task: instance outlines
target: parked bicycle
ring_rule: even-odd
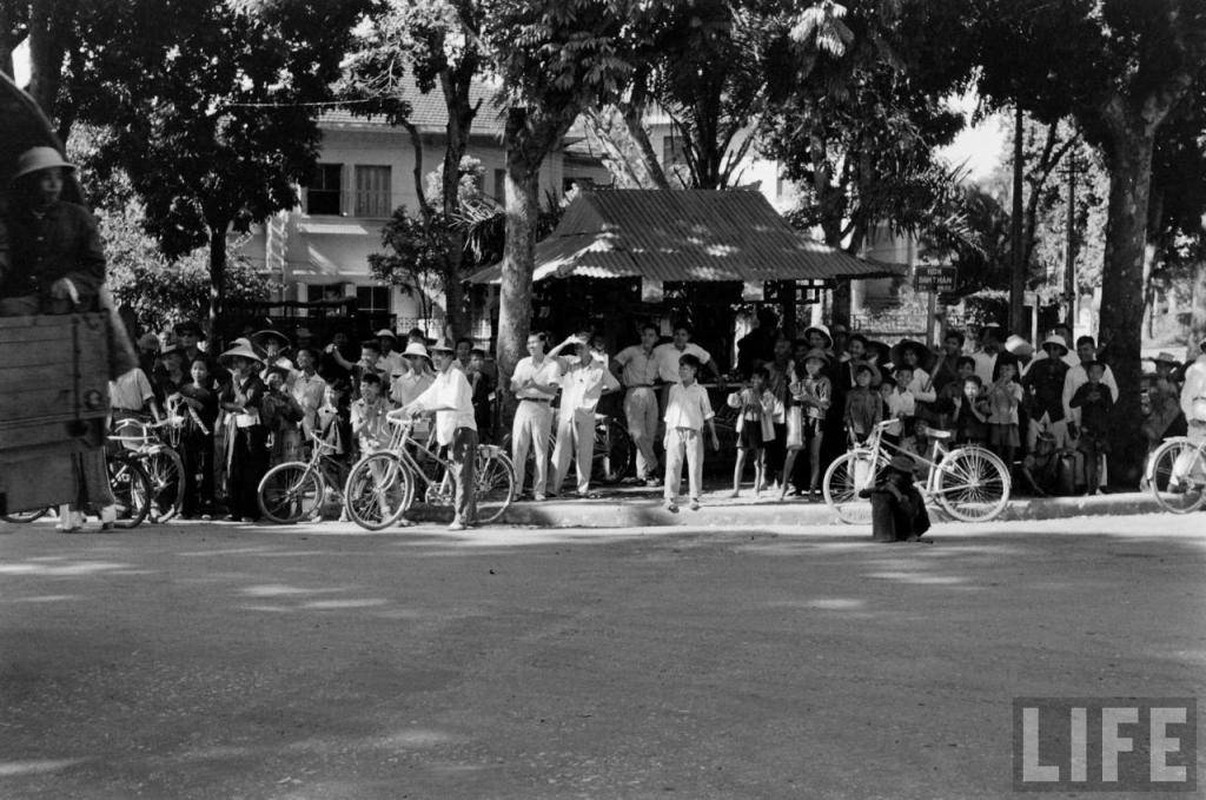
[[[185,467],[178,451],[183,420],[178,414],[170,413],[166,418],[155,423],[134,417],[120,418],[114,421],[109,440],[117,443],[140,459],[152,485],[150,517],[154,522],[166,522],[179,514],[182,506],[185,483]]]
[[[282,524],[291,524],[303,519],[320,519],[322,510],[329,500],[343,504],[343,488],[348,472],[347,464],[335,456],[335,447],[310,431],[312,448],[309,460],[282,463],[269,470],[258,486],[258,504],[263,514],[271,521]]]
[[[880,470],[886,467],[895,453],[904,453],[926,468],[925,478],[917,481],[918,488],[930,501],[935,501],[953,519],[969,522],[984,522],[996,518],[1006,507],[1011,491],[1010,471],[999,457],[981,445],[962,445],[950,450],[945,443],[953,433],[931,428],[923,431],[931,441],[929,457],[909,452],[884,440],[883,434],[895,421],[889,420],[876,425],[866,443],[856,447],[834,461],[825,473],[823,487],[825,501],[844,523],[867,524],[871,519],[871,501],[858,495],[863,489],[873,484]]]
[[[388,419],[395,429],[388,448],[364,456],[353,466],[345,486],[344,502],[349,518],[365,529],[379,530],[395,523],[416,504],[437,508],[450,507],[454,501],[449,461],[410,436],[412,424],[409,420]],[[514,470],[510,460],[498,446],[479,445],[475,457],[475,475],[477,518],[478,524],[489,524],[500,518],[510,504],[515,482]]]
[[[1206,500],[1206,441],[1196,445],[1186,437],[1171,437],[1163,442],[1149,457],[1145,474],[1147,485],[1160,506],[1167,511],[1179,514],[1189,513],[1201,507]]]

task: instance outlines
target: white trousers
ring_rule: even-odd
[[[558,420],[556,441],[553,454],[554,471],[553,476],[552,491],[560,492],[569,468],[572,454],[576,466],[577,490],[579,494],[586,494],[589,490],[594,448],[595,417],[593,412],[574,411],[567,414],[563,412]]]
[[[636,387],[628,390],[625,397],[624,406],[629,435],[637,449],[636,460],[637,477],[648,479],[655,476],[658,464],[654,448],[657,432],[659,419],[657,395],[651,387]]]
[[[697,499],[701,496],[702,484],[702,472],[704,451],[703,438],[700,431],[686,428],[668,428],[665,436],[666,468],[664,486],[664,498],[673,501],[677,496],[681,483],[683,459],[685,455],[688,469],[689,498]]]
[[[546,492],[547,472],[549,453],[548,449],[553,413],[549,403],[520,400],[513,422],[512,435],[512,457],[516,473],[515,491],[519,492],[523,490],[529,449],[534,449],[535,464],[532,490],[534,495],[542,495]]]

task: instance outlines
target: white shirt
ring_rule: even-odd
[[[521,359],[517,364],[511,379],[511,386],[518,398],[547,399],[551,400],[555,395],[555,390],[547,392],[531,387],[519,389],[525,380],[530,379],[541,385],[558,385],[561,375],[561,366],[558,359],[545,356],[538,367],[534,362],[531,356]]]
[[[975,361],[975,373],[981,380],[984,386],[992,385],[993,381],[993,373],[999,354],[992,354],[982,351],[977,351],[970,356]]]
[[[394,376],[390,383],[391,399],[397,406],[405,406],[412,402],[431,386],[435,377],[427,373],[420,373],[412,371]]]
[[[142,369],[136,367],[118,377],[116,381],[109,381],[110,403],[114,409],[132,411],[142,411],[145,407],[154,397],[154,393],[149,381]]]
[[[715,416],[706,390],[696,382],[689,386],[684,386],[680,383],[671,386],[664,418],[667,428],[686,428],[697,431],[702,429],[705,422]]]
[[[658,379],[659,367],[656,355],[656,346],[647,354],[641,345],[632,345],[621,351],[615,357],[615,361],[622,366],[621,376],[625,387],[651,386]]]
[[[914,397],[915,401],[930,402],[934,402],[937,398],[937,393],[931,384],[927,390],[923,389],[927,384],[931,383],[931,379],[928,373],[919,367],[913,368],[913,376],[910,382],[906,388]]]
[[[1079,363],[1075,366],[1070,368],[1066,374],[1062,399],[1065,411],[1065,417],[1072,423],[1079,425],[1081,420],[1081,408],[1071,408],[1070,402],[1079,387],[1088,382],[1087,374],[1084,366]],[[1112,395],[1115,399],[1119,397],[1119,389],[1111,369],[1107,364],[1101,382],[1110,388]]]
[[[476,431],[476,426],[470,386],[463,371],[451,367],[437,374],[431,385],[418,397],[406,407],[407,411],[436,409],[436,440],[441,445],[448,445],[452,443],[456,429],[467,428]]]
[[[563,418],[569,413],[594,414],[603,391],[619,389],[619,383],[601,362],[593,358],[586,366],[578,360],[569,365],[561,379],[561,395],[560,408]]]
[[[903,428],[900,417],[913,417],[916,411],[914,395],[906,389],[905,391],[895,390],[886,399],[886,417],[893,420],[892,425],[888,426],[884,431],[892,435],[901,435]]]
[[[659,377],[664,381],[672,383],[680,383],[679,370],[679,361],[682,356],[689,354],[696,356],[702,365],[708,363],[711,359],[710,354],[704,349],[692,342],[688,342],[683,350],[679,350],[672,342],[659,345],[654,348],[653,357],[657,364]]]
[[[314,428],[316,421],[316,412],[323,402],[327,383],[320,375],[307,376],[303,370],[297,373],[292,388],[292,394],[302,408],[304,416],[302,422],[304,429],[309,430]]]

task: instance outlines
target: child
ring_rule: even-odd
[[[885,430],[884,439],[894,445],[900,445],[906,436],[911,436],[912,430],[911,424],[916,408],[914,395],[909,391],[908,387],[913,377],[913,369],[907,366],[900,366],[895,369],[894,374],[895,390],[885,397],[885,418],[894,420],[893,424]]]
[[[473,348],[470,353],[469,368],[467,374],[471,388],[473,409],[480,442],[485,443],[493,442],[491,405],[494,391],[494,382],[485,368],[486,352],[479,348]]]
[[[683,458],[687,459],[691,510],[699,510],[702,485],[703,442],[701,435],[705,422],[709,428],[713,450],[720,447],[714,423],[714,415],[706,391],[695,381],[702,364],[694,354],[685,354],[679,360],[679,383],[671,385],[664,417],[666,432],[664,442],[666,457],[664,488],[665,508],[673,513],[679,510],[676,500],[680,486]]]
[[[774,439],[774,420],[783,415],[782,403],[766,387],[768,373],[764,366],[758,366],[751,371],[749,386],[729,395],[726,402],[729,407],[739,409],[736,426],[738,451],[734,471],[732,497],[738,497],[740,484],[747,456],[753,461],[755,469],[755,480],[754,489],[755,497],[759,496],[765,482],[764,443]]]
[[[955,430],[955,412],[959,403],[964,396],[965,384],[968,377],[975,375],[975,361],[969,356],[960,356],[954,361],[955,378],[945,383],[939,392],[936,407],[940,414],[939,426],[944,429]]]
[[[855,369],[855,386],[846,395],[844,422],[850,438],[851,445],[863,444],[877,423],[883,420],[884,404],[880,394],[870,388],[873,376],[872,368],[865,364],[859,364]]]
[[[361,378],[360,391],[361,397],[351,405],[351,420],[352,434],[357,440],[362,456],[384,449],[389,444],[391,433],[386,421],[386,414],[391,408],[382,391],[382,381],[379,375],[367,371]]]
[[[352,444],[349,403],[350,388],[345,380],[337,378],[326,386],[323,402],[316,414],[318,434],[323,441],[332,446],[332,455],[346,459],[352,454]]]
[[[189,520],[199,514],[203,520],[211,519],[214,502],[214,433],[218,410],[218,385],[210,375],[208,361],[204,358],[198,358],[190,365],[192,382],[180,387],[178,395],[186,411],[181,440],[181,453],[185,474],[184,494],[182,504],[182,517]]]
[[[267,390],[262,403],[261,416],[269,436],[269,462],[272,467],[290,461],[302,460],[302,440],[299,424],[305,414],[299,402],[285,389],[289,373],[281,366],[270,366],[265,370]]]
[[[823,424],[832,400],[832,385],[828,377],[821,374],[822,370],[829,365],[829,357],[822,349],[815,348],[806,352],[803,359],[805,374],[802,380],[792,383],[790,387],[793,399],[803,409],[802,432],[802,445],[809,449],[810,469],[809,500],[814,503],[820,500],[820,455],[823,438]],[[779,496],[780,502],[785,498],[788,478],[792,472],[799,448],[789,446],[784,467],[784,479]]]
[[[1018,408],[1023,395],[1023,390],[1017,379],[1017,366],[1011,362],[1001,361],[998,366],[999,376],[986,393],[990,411],[988,419],[989,429],[989,442],[993,450],[1002,458],[1008,469],[1012,468],[1016,450],[1020,443]]]
[[[988,401],[983,392],[983,385],[979,376],[974,373],[974,369],[962,378],[962,396],[954,399],[954,409],[953,418],[956,443],[984,445],[987,441],[988,435],[987,419],[990,410]]]
[[[1070,407],[1081,409],[1080,436],[1076,447],[1085,456],[1086,495],[1100,494],[1101,461],[1109,450],[1108,438],[1114,401],[1110,387],[1102,382],[1105,372],[1105,365],[1098,361],[1090,361],[1083,364],[1088,381],[1077,389],[1070,402]]]

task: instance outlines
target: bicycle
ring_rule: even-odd
[[[167,522],[179,513],[182,507],[185,483],[185,468],[178,450],[183,417],[172,413],[164,419],[153,423],[133,417],[122,418],[115,421],[109,440],[118,443],[141,459],[152,486],[150,517],[154,522]]]
[[[115,512],[114,527],[129,529],[136,527],[146,519],[151,510],[152,482],[138,457],[128,450],[110,450],[106,455],[106,470],[114,500]],[[46,507],[0,515],[0,519],[15,524],[31,523],[49,514],[57,515],[57,507]]]
[[[1149,489],[1160,506],[1167,511],[1179,514],[1189,513],[1201,507],[1206,499],[1206,440],[1196,445],[1187,437],[1169,437],[1152,453],[1148,460],[1145,476]]]
[[[395,428],[388,447],[361,458],[351,470],[344,491],[344,505],[350,519],[367,530],[380,530],[398,521],[415,503],[418,487],[422,483],[424,504],[436,507],[450,506],[454,499],[449,462],[410,436],[412,424],[409,420],[387,419]],[[496,445],[478,445],[475,457],[475,493],[478,524],[489,524],[500,518],[510,504],[515,482],[514,470],[510,460]]]
[[[949,449],[945,443],[952,436],[952,432],[929,428],[924,433],[932,441],[930,458],[910,452],[883,440],[884,431],[896,421],[888,420],[876,425],[865,444],[859,445],[834,461],[826,471],[823,482],[824,499],[844,523],[865,524],[871,520],[871,502],[859,496],[860,491],[873,484],[880,470],[886,467],[894,453],[903,453],[926,467],[926,479],[916,481],[918,489],[930,500],[935,500],[952,519],[968,522],[986,522],[995,518],[1006,508],[1011,492],[1010,470],[998,456],[982,446],[971,444]]]
[[[311,431],[312,448],[309,460],[286,462],[273,467],[265,474],[258,487],[257,498],[262,513],[271,521],[280,524],[291,524],[303,519],[317,519],[321,517],[321,511],[329,496],[343,504],[343,489],[347,468],[334,454],[336,448]]]

